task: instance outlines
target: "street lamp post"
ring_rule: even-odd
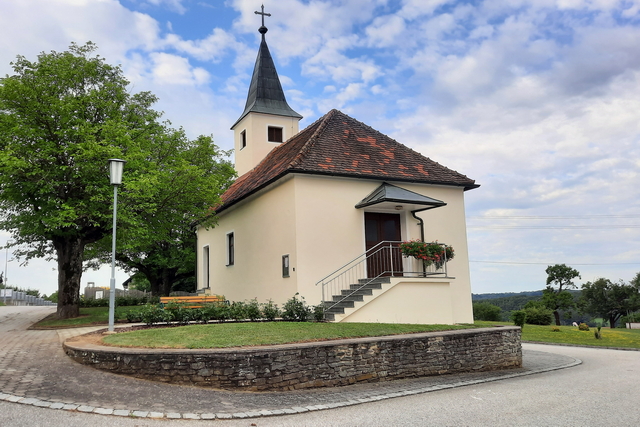
[[[6,244],[5,257],[5,265],[3,281],[3,285],[4,289],[3,291],[4,299],[3,303],[6,305],[8,284],[7,276],[8,264],[8,252],[10,240],[7,240]]]
[[[110,287],[109,310],[109,323],[108,332],[114,332],[115,293],[115,263],[116,241],[116,229],[117,207],[117,190],[122,181],[123,168],[125,161],[120,159],[109,159],[110,173],[110,182],[114,189],[113,219],[112,242],[112,251],[111,272]]]

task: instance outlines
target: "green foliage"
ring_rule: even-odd
[[[247,303],[245,308],[246,314],[246,318],[252,321],[256,321],[262,318],[262,313],[259,302],[254,298]]]
[[[127,161],[122,185],[119,190],[118,223],[118,261],[125,269],[143,272],[153,286],[164,291],[180,281],[193,281],[192,262],[194,258],[192,224],[199,220],[206,226],[213,224],[209,209],[219,202],[219,196],[229,184],[235,173],[223,153],[205,135],[189,141],[182,129],[173,129],[160,121],[161,114],[151,108],[157,97],[147,92],[133,94],[121,69],[110,65],[94,54],[97,48],[92,42],[81,46],[72,44],[67,52],[41,53],[35,62],[20,56],[12,63],[14,74],[0,79],[0,212],[0,228],[11,232],[16,255],[27,259],[52,256],[58,259],[58,315],[62,318],[78,316],[83,260],[98,258],[96,265],[105,260],[105,247],[110,251],[111,241],[113,190],[109,182],[107,159],[120,158]]]
[[[143,305],[149,303],[158,303],[157,298],[149,296],[143,297],[117,296],[115,299],[115,303],[116,307],[125,306],[130,306]],[[92,298],[86,298],[85,299],[83,295],[80,299],[79,303],[81,307],[109,307],[109,299],[108,297],[96,299]]]
[[[553,314],[551,310],[543,307],[530,307],[523,309],[526,314],[526,324],[543,325],[550,325],[553,319],[552,318]]]
[[[551,329],[552,332],[561,332],[561,331],[560,327],[556,326],[552,326]]]
[[[580,301],[580,305],[583,310],[595,313],[608,319],[611,328],[614,328],[619,319],[628,312],[632,312],[640,309],[640,288],[639,273],[629,284],[622,282],[614,283],[609,280],[601,277],[593,282],[588,282],[582,285],[582,296]]]
[[[518,310],[511,313],[511,318],[514,323],[514,325],[519,326],[523,329],[526,321],[526,312],[523,310]]]
[[[502,312],[501,308],[488,302],[473,302],[473,312],[474,320],[491,321],[500,321],[502,317]]]
[[[230,308],[230,318],[237,321],[244,320],[248,318],[247,313],[247,308],[245,302],[232,302]]]
[[[45,299],[50,301],[54,303],[57,303],[58,301],[58,291],[57,291],[53,293],[46,298]]]
[[[273,303],[271,299],[268,302],[262,305],[262,314],[265,319],[269,321],[273,321],[282,315],[281,311],[276,304]]]
[[[297,293],[284,304],[282,316],[283,320],[288,321],[304,322],[308,320],[312,312],[303,297],[298,298],[299,293]]]
[[[580,273],[576,270],[564,264],[556,264],[552,266],[548,266],[545,271],[548,276],[546,282],[547,286],[558,289],[558,291],[562,291],[563,289],[576,288],[576,286],[573,282],[573,279],[580,278]]]
[[[321,322],[325,321],[325,308],[323,304],[320,304],[313,307],[313,319],[317,322]]]
[[[597,328],[598,329],[594,330],[594,335],[595,339],[602,339],[601,328],[601,326],[597,326]]]
[[[590,330],[589,326],[585,323],[580,323],[578,327],[579,330],[582,331],[588,331]]]
[[[139,310],[140,320],[149,326],[158,323],[169,322],[173,319],[170,311],[165,310],[157,305],[153,304],[146,304]]]

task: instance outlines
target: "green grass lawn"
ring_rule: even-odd
[[[474,327],[473,325],[399,325],[395,324],[319,323],[276,322],[272,323],[228,323],[152,329],[118,334],[106,338],[105,342],[112,345],[152,347],[184,348],[229,347],[274,344],[344,338],[387,335]],[[640,348],[640,330],[602,328],[602,339],[598,340],[594,338],[593,328],[589,331],[582,331],[570,326],[560,326],[560,332],[552,332],[552,326],[525,325],[522,337],[524,341],[603,347]],[[59,320],[53,315],[35,324],[33,329],[55,329],[102,325],[108,325],[108,307],[80,308],[81,317],[73,319]],[[489,327],[512,324],[508,322],[487,322],[475,321],[475,327]],[[125,317],[127,311],[140,308],[139,307],[117,307],[116,312],[116,319]]]
[[[552,332],[552,326],[525,325],[522,334],[522,340],[526,341],[578,345],[584,345],[602,347],[640,348],[640,330],[636,329],[622,329],[618,328],[614,329],[606,328],[601,328],[602,340],[595,339],[593,331],[597,328],[592,328],[588,331],[580,331],[577,327],[567,326],[559,326],[560,332]],[[508,325],[511,323],[505,322],[484,322],[476,321],[475,325],[482,326]]]
[[[90,307],[88,308],[80,308],[80,317],[69,319],[57,319],[55,313],[50,315],[33,325],[31,329],[58,329],[90,326],[103,325],[108,325],[109,310],[108,307]],[[115,313],[116,320],[125,316],[126,312],[139,309],[138,305],[130,307],[117,307]]]
[[[420,325],[398,324],[361,323],[266,322],[264,323],[229,323],[148,329],[106,336],[103,340],[106,344],[129,347],[180,348],[216,348],[315,341],[334,339],[390,335],[398,334],[458,329],[467,329],[475,326],[469,325]]]

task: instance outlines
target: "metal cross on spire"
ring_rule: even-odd
[[[269,13],[264,13],[264,5],[261,5],[261,12],[256,11],[253,13],[260,15],[262,15],[262,27],[264,27],[264,18],[265,16],[269,16],[270,18],[271,14]]]

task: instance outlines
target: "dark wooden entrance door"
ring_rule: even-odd
[[[397,242],[401,241],[400,214],[375,213],[365,212],[365,233],[367,256],[367,274],[370,279],[380,275],[385,276],[402,276],[402,258],[399,249],[390,249],[388,244],[381,249],[382,245],[375,247],[381,242],[386,241]],[[397,248],[397,243],[392,246]]]

